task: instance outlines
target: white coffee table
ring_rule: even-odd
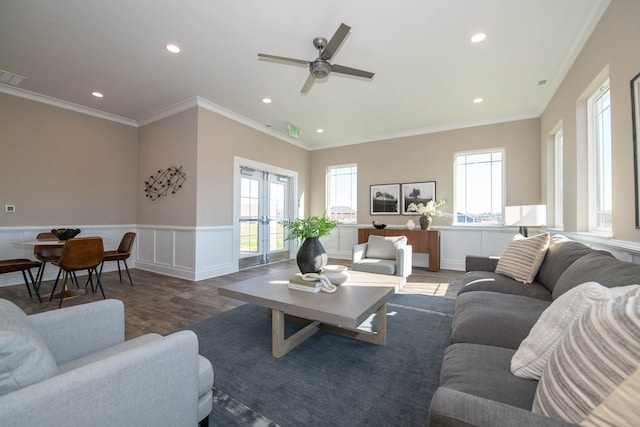
[[[382,275],[363,272],[349,271],[351,277],[332,294],[322,292],[312,293],[288,288],[288,278],[296,274],[296,269],[289,272],[281,272],[276,275],[263,276],[220,287],[218,294],[269,308],[272,313],[272,355],[278,359],[316,333],[320,328],[356,339],[380,345],[386,345],[386,303],[406,282],[403,277]],[[313,321],[308,325],[289,337],[285,337],[285,314]],[[357,329],[361,324],[374,313],[376,314],[377,333]]]

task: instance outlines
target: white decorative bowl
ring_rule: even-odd
[[[347,281],[350,276],[348,270],[346,266],[338,265],[326,265],[322,271],[322,275],[323,274],[330,280],[332,284],[336,285],[340,285]]]

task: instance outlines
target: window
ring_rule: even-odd
[[[590,231],[611,232],[612,226],[612,175],[610,95],[608,79],[588,101],[588,111],[590,127],[589,138],[589,227]]]
[[[561,128],[554,136],[553,148],[554,150],[554,178],[553,182],[554,196],[554,227],[561,229],[563,228],[563,131]]]
[[[454,172],[455,186],[455,213],[454,224],[493,224],[498,225],[502,223],[503,192],[503,163],[504,154],[503,150],[493,150],[491,151],[481,151],[466,153],[456,153],[455,158]]]
[[[331,166],[327,169],[326,200],[327,214],[330,219],[348,223],[357,223],[357,165],[349,165]]]
[[[259,181],[255,179],[245,178],[241,178],[241,200],[240,215],[254,220],[250,221],[242,221],[240,230],[241,246],[241,251],[248,252],[258,252],[258,223],[256,220],[258,216],[259,198]]]

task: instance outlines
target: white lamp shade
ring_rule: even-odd
[[[523,205],[519,206],[505,206],[505,225],[516,226],[542,226],[546,225],[546,205]]]

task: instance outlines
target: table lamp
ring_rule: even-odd
[[[546,205],[523,205],[519,206],[505,206],[505,225],[514,226],[519,226],[519,231],[524,237],[528,237],[528,226],[542,226],[546,225]]]

